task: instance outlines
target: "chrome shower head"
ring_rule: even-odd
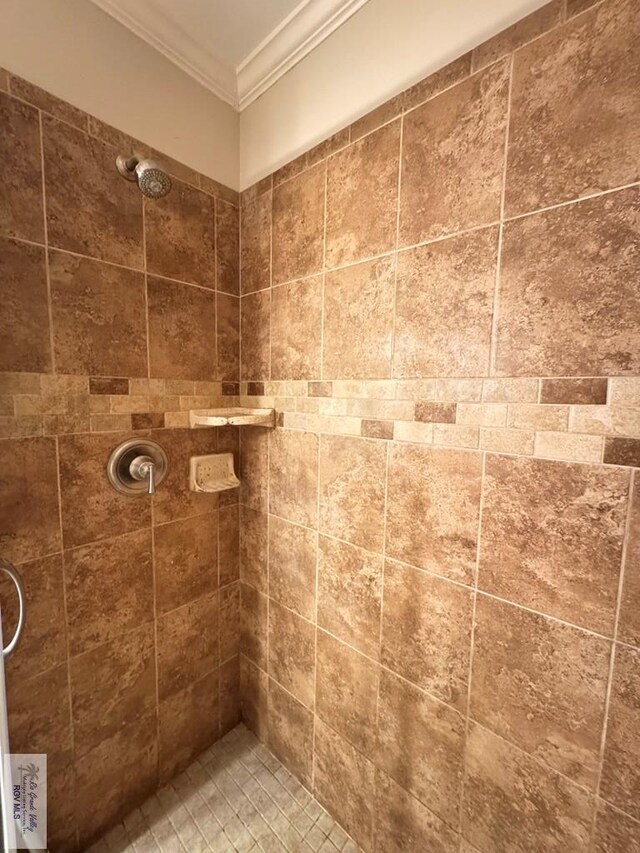
[[[155,160],[141,159],[135,156],[129,158],[119,155],[116,160],[119,173],[129,180],[137,182],[142,193],[151,198],[160,198],[168,194],[171,189],[172,183],[169,176]]]

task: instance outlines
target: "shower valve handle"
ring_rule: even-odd
[[[137,480],[148,480],[148,494],[155,494],[156,464],[152,457],[143,455],[134,458],[131,463],[129,470],[132,477]]]

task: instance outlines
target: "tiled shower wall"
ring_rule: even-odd
[[[635,0],[570,1],[551,4],[388,103],[241,195],[241,390],[246,403],[277,406],[277,430],[243,432],[241,505],[242,697],[244,718],[367,851],[628,853],[640,850],[640,55],[640,8]]]
[[[0,71],[0,555],[17,564],[28,591],[26,632],[7,668],[11,751],[48,753],[49,845],[52,852],[87,849],[89,840],[129,810],[239,720],[238,607],[238,506],[235,492],[224,500],[188,491],[189,456],[238,449],[234,430],[186,430],[188,408],[214,404],[238,391],[238,194],[166,158],[175,185],[164,200],[144,200],[136,185],[120,178],[114,165],[117,153],[148,152],[146,147],[16,77]],[[105,466],[112,448],[130,435],[153,436],[167,451],[170,471],[153,498],[121,496],[108,485]],[[6,583],[1,587],[5,639],[15,625],[15,593]]]

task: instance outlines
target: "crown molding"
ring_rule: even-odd
[[[282,76],[330,35],[369,0],[303,0],[252,52],[237,68],[237,78],[239,110],[243,109],[260,96]]]
[[[94,4],[151,46],[218,97],[240,111],[254,101],[365,4],[369,0],[303,0],[251,53],[235,70],[218,60],[185,32],[174,19],[166,15],[153,0],[137,0],[134,9],[124,8],[119,0],[91,0]]]
[[[134,12],[123,8],[117,0],[92,0],[93,3],[163,55],[182,70],[225,102],[238,109],[237,82],[235,70],[219,61],[205,50],[179,27],[174,20],[164,15],[151,0],[137,0]],[[153,27],[148,23],[153,21]]]

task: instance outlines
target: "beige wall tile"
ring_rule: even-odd
[[[273,191],[272,257],[272,275],[274,284],[304,277],[319,271],[323,264],[324,211],[325,195],[325,163],[321,163],[278,186]]]
[[[276,515],[294,522],[314,527],[317,523],[318,465],[318,438],[313,434],[290,430],[282,430],[278,429],[270,435],[269,473],[270,483],[269,510]]]
[[[314,705],[315,665],[315,625],[272,600],[269,605],[269,675],[307,707],[313,709]]]
[[[321,362],[322,314],[322,294],[323,288],[322,277],[318,276],[312,278],[287,284],[273,288],[271,296],[271,378],[276,380],[289,379],[306,379],[320,375]]]
[[[602,461],[603,447],[602,439],[598,436],[562,433],[556,432],[536,432],[534,451],[534,455],[545,458],[562,459],[572,461],[597,463]]]

